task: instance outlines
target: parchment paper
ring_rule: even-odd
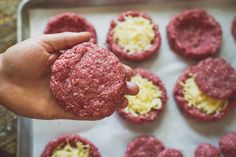
[[[236,109],[222,121],[214,123],[203,123],[193,120],[185,118],[178,109],[172,95],[173,88],[180,73],[189,65],[193,65],[198,63],[185,60],[175,54],[170,50],[166,36],[166,27],[171,18],[176,14],[184,9],[196,7],[205,9],[219,21],[223,30],[223,42],[219,56],[225,57],[236,69],[236,45],[231,34],[231,26],[234,15],[236,15],[236,6],[225,1],[217,1],[209,3],[200,0],[195,2],[181,3],[180,1],[173,3],[168,3],[162,2],[153,4],[128,6],[79,8],[73,9],[30,9],[30,28],[32,36],[42,34],[48,19],[54,15],[69,11],[77,12],[84,16],[95,25],[98,37],[98,44],[104,46],[107,32],[112,18],[116,17],[120,12],[128,10],[143,10],[150,14],[154,21],[159,25],[161,34],[162,42],[159,54],[146,61],[135,64],[125,62],[134,68],[138,66],[147,68],[160,77],[165,84],[168,91],[169,98],[166,109],[156,121],[150,124],[144,125],[136,125],[123,121],[116,113],[111,116],[103,120],[91,122],[87,121],[52,120],[53,121],[33,120],[33,156],[38,157],[41,153],[47,143],[52,139],[64,134],[72,134],[77,133],[93,142],[99,149],[103,157],[123,157],[126,149],[127,143],[138,135],[145,134],[157,136],[164,143],[166,147],[173,147],[181,150],[186,157],[192,157],[196,146],[203,142],[209,142],[217,146],[219,137],[228,131],[236,131]]]

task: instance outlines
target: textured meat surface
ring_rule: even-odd
[[[121,107],[120,105],[123,101],[123,97],[125,92],[126,86],[126,76],[125,69],[116,56],[106,49],[98,47],[97,45],[87,42],[78,45],[68,50],[58,58],[52,66],[52,70],[50,84],[51,89],[53,94],[64,109],[69,111],[82,118],[94,119],[98,119],[103,118],[110,115],[117,109]]]
[[[231,98],[228,98],[228,104],[226,108],[221,112],[216,113],[212,114],[208,114],[201,111],[196,108],[192,107],[188,105],[189,102],[185,100],[183,90],[182,83],[185,82],[186,79],[190,77],[190,74],[194,74],[194,67],[190,67],[182,73],[178,79],[174,89],[174,96],[176,103],[177,101],[178,106],[182,112],[185,116],[190,117],[196,119],[200,121],[216,121],[224,118],[229,112],[235,108],[236,104],[236,96],[232,96]]]
[[[169,148],[171,149],[166,149],[160,153],[158,157],[183,157],[182,153],[178,150],[177,149],[173,149]]]
[[[201,144],[196,148],[195,153],[195,157],[220,157],[221,151],[220,153],[220,149],[208,143],[205,143]]]
[[[89,145],[90,153],[91,157],[100,157],[100,154],[98,150],[95,145],[88,140],[84,138],[79,136],[80,135],[65,135],[51,141],[46,145],[44,150],[41,155],[41,157],[51,157],[54,151],[58,147],[62,147],[68,144],[70,144],[72,146],[76,145],[77,142],[81,142],[84,145]]]
[[[161,43],[161,39],[158,27],[156,24],[154,24],[150,16],[143,12],[133,11],[128,11],[122,13],[116,18],[112,20],[107,36],[107,47],[116,55],[121,59],[132,61],[140,61],[150,57],[151,56],[156,53],[157,53],[157,51],[160,47]],[[153,29],[155,33],[155,37],[152,43],[152,45],[150,49],[145,51],[142,51],[130,54],[124,49],[118,45],[116,41],[113,40],[114,30],[119,20],[120,21],[124,21],[124,18],[127,16],[138,17],[142,17],[151,21],[152,26],[153,24]]]
[[[216,99],[226,99],[231,97],[235,94],[236,88],[236,72],[233,68],[227,61],[222,58],[218,58],[214,59],[213,58],[209,58],[205,60],[200,62],[195,68],[196,80],[196,82],[201,91],[206,95]]]
[[[236,42],[236,17],[235,17],[232,24],[232,33],[235,40]]]
[[[97,42],[97,38],[96,31],[93,25],[83,17],[78,14],[74,13],[65,13],[58,15],[51,18],[48,22],[46,27],[44,31],[45,34],[49,34],[65,32],[84,32],[86,31],[91,33],[91,37],[90,42],[95,43]]]
[[[125,155],[125,157],[157,157],[160,153],[161,152],[165,149],[162,143],[157,138],[150,136],[140,136],[136,138],[128,144],[127,149]]]
[[[167,96],[167,92],[165,87],[159,77],[145,69],[141,68],[137,68],[135,69],[134,70],[134,74],[136,75],[138,74],[147,79],[150,81],[162,91],[162,95],[161,99],[162,103],[162,107],[159,109],[154,109],[150,111],[150,112],[143,115],[135,116],[131,113],[126,112],[124,109],[120,109],[118,113],[124,118],[129,121],[135,123],[139,124],[148,123],[153,121],[159,116],[161,112],[165,109],[168,98]]]
[[[208,15],[206,11],[199,9],[190,9],[192,10],[187,10],[174,17],[170,22],[167,27],[167,33],[170,46],[175,52],[187,58],[194,59],[202,59],[215,54],[219,50],[222,40],[222,32],[220,24],[215,20],[212,16]]]
[[[221,150],[224,155],[224,157],[236,157],[236,132],[229,132],[220,139],[220,146]]]

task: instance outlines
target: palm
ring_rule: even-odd
[[[7,90],[6,95],[10,96],[8,104],[10,108],[13,108],[16,113],[37,118],[42,117],[46,118],[46,119],[55,117],[57,116],[53,114],[64,112],[57,104],[55,99],[51,94],[49,87],[50,67],[55,59],[55,54],[49,54],[45,49],[45,48],[36,44],[31,44],[27,41],[22,43],[16,47],[9,49],[7,53],[3,55],[2,60],[2,75],[8,80],[7,84],[10,90]],[[25,47],[25,49],[18,50],[16,54],[16,48],[18,49],[19,46]],[[20,108],[11,107],[11,104],[15,106],[20,106]],[[23,110],[25,107],[29,109],[26,112]],[[17,102],[14,101],[17,100]],[[37,106],[37,108],[34,107]]]

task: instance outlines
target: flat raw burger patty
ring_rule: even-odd
[[[207,143],[202,143],[204,144],[201,144],[196,148],[195,153],[195,157],[220,157],[221,155],[220,149],[212,145]]]
[[[112,20],[107,36],[107,45],[108,49],[109,49],[121,59],[132,61],[139,61],[144,60],[150,57],[156,53],[160,47],[161,43],[161,37],[159,32],[158,25],[154,24],[153,21],[150,16],[143,12],[135,11],[128,11],[121,13],[118,17]],[[141,17],[147,20],[149,20],[151,25],[154,32],[154,37],[151,43],[151,47],[146,50],[142,50],[136,51],[134,53],[130,53],[121,46],[118,44],[116,40],[114,40],[114,31],[118,24],[125,21],[125,18],[129,16],[130,17]],[[130,37],[132,35],[128,34],[126,34]],[[139,37],[140,39],[144,39],[141,37]]]
[[[222,40],[222,32],[220,24],[215,20],[212,16],[208,15],[206,11],[199,9],[190,9],[192,10],[187,10],[179,14],[173,18],[170,22],[167,27],[167,33],[170,46],[173,50],[175,52],[184,57],[192,59],[202,59],[212,55],[216,54],[220,47]]]
[[[130,122],[139,124],[148,123],[154,121],[161,113],[164,109],[165,109],[168,98],[166,89],[159,77],[145,69],[141,68],[138,68],[134,69],[134,76],[139,76],[139,75],[143,78],[149,80],[147,81],[151,81],[154,86],[158,87],[162,94],[160,98],[161,103],[161,107],[157,109],[151,109],[148,113],[136,115],[134,115],[131,113],[126,111],[126,109],[122,109],[118,110],[119,115],[126,120],[130,121]],[[141,95],[143,91],[142,87],[138,87],[140,88],[139,91]],[[135,96],[131,96],[132,98],[137,97]],[[138,100],[139,95],[138,93],[137,98]],[[138,84],[137,82],[134,83]],[[150,94],[151,93],[147,94],[150,95]]]
[[[230,132],[226,134],[221,138],[219,144],[220,142],[220,147],[222,152],[224,156],[225,157],[236,157],[236,132]]]
[[[196,75],[196,82],[201,91],[206,95],[212,97],[216,99],[226,99],[230,97],[235,93],[236,89],[236,72],[230,64],[225,60],[221,58],[213,59],[214,58],[209,58],[205,60],[200,62],[195,68],[194,72]]]
[[[50,19],[49,20],[46,27],[44,31],[45,34],[50,34],[66,32],[89,32],[91,35],[89,42],[95,43],[97,42],[97,38],[96,31],[93,25],[83,17],[81,15],[74,13],[62,13],[64,14],[57,15],[53,17]]]
[[[83,118],[94,119],[98,119],[103,118],[110,115],[117,109],[123,107],[119,105],[121,105],[123,101],[126,88],[126,73],[124,68],[117,57],[112,53],[106,49],[101,48],[94,44],[89,42],[85,42],[74,47],[68,50],[58,58],[52,66],[51,73],[50,86],[53,94],[64,109],[73,113],[79,117]]]
[[[59,150],[63,148],[64,146],[69,145],[72,147],[76,148],[76,143],[80,142],[81,144],[85,146],[86,145],[89,149],[89,157],[100,157],[100,154],[98,150],[95,145],[88,140],[84,138],[79,136],[80,135],[65,135],[67,136],[62,136],[49,142],[45,147],[43,153],[42,151],[41,157],[52,157],[53,153],[57,150]]]
[[[170,148],[166,149],[160,153],[158,157],[183,157],[183,155],[179,150],[175,149],[168,149]]]
[[[197,65],[189,68],[182,73],[178,79],[176,85],[174,89],[174,97],[180,109],[185,116],[193,118],[202,121],[214,121],[222,119],[232,110],[235,108],[236,104],[236,93],[235,93],[230,97],[226,99],[215,99],[211,97],[204,95],[204,94],[199,87],[197,83],[197,74],[200,73],[199,71],[201,68],[204,72],[207,68],[208,67],[203,67],[201,66],[202,62],[208,61],[213,59],[208,59],[206,60],[201,62]],[[188,95],[186,96],[185,86],[188,80],[189,82],[190,80],[191,85],[193,84],[190,78],[194,78],[195,82],[195,86],[191,86],[189,87],[188,92],[191,92],[191,97]],[[215,79],[217,80],[220,76],[219,80],[224,81],[220,79],[222,78],[220,77],[224,77],[223,71],[222,70],[222,74],[215,75]],[[207,75],[203,78],[210,79],[214,75],[209,73],[208,73],[204,73]],[[218,71],[218,65],[215,65],[215,71]],[[198,104],[192,104],[193,101],[197,103]],[[227,78],[223,83],[227,82]],[[220,72],[221,70],[221,66],[219,70]],[[206,86],[210,86],[207,83]],[[198,73],[194,72],[198,71]],[[221,89],[224,90],[224,88]],[[189,101],[192,100],[192,102]],[[218,60],[220,59],[215,59]],[[189,99],[186,98],[188,97]]]
[[[164,145],[162,144],[160,140],[152,136],[148,136],[142,135],[144,136],[140,136],[131,141],[128,145],[127,148],[125,155],[125,157],[157,157],[160,153],[161,152],[165,149]]]
[[[236,17],[235,17],[232,24],[232,33],[235,40],[236,42]]]

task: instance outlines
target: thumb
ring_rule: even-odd
[[[89,32],[83,32],[77,33],[69,32],[65,32],[63,33],[51,34],[43,35],[39,37],[36,38],[37,41],[39,45],[43,47],[48,53],[53,53],[63,49],[67,49],[72,47],[78,44],[89,40],[91,36]]]

